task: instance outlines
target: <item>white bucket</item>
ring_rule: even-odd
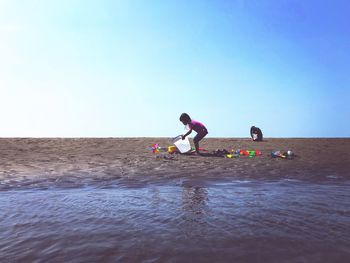
[[[172,141],[175,146],[176,146],[181,153],[185,153],[190,151],[191,150],[191,146],[188,137],[186,137],[183,141],[181,135],[175,137]]]

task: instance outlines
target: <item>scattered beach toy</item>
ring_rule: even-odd
[[[153,153],[155,154],[159,153],[160,149],[161,151],[161,146],[160,148],[159,144],[154,144],[151,148]]]
[[[276,158],[279,157],[277,158],[288,159],[293,159],[295,156],[294,152],[293,152],[290,150],[287,151],[282,153],[279,149],[278,151],[275,151],[271,152],[271,156],[272,158]]]
[[[249,156],[249,151],[245,150],[240,150],[240,155],[247,156]]]
[[[275,152],[271,152],[271,157],[276,158],[278,157],[281,158],[285,159],[287,157],[280,152],[282,151],[273,151]]]
[[[177,147],[175,146],[168,146],[168,147],[167,149],[168,153],[172,153],[170,154],[175,153],[177,152]]]
[[[292,150],[288,150],[287,152],[288,156],[296,157],[295,156],[294,152],[290,151]]]
[[[249,157],[260,156],[261,154],[260,150],[251,150],[253,151],[248,151],[249,153]]]
[[[155,144],[150,147],[152,151],[154,154],[158,154],[160,151],[165,152],[167,152],[167,150],[170,154],[169,149],[169,147],[174,147],[176,151],[176,147],[174,146],[169,146],[168,148],[164,148],[162,147],[157,143]]]
[[[260,156],[261,155],[261,151],[259,150],[246,150],[240,149],[236,150],[232,149],[231,151],[234,155],[239,156],[241,155],[250,157],[251,158],[256,156]]]

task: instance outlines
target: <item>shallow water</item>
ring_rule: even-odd
[[[0,250],[1,262],[172,262],[350,262],[350,182],[341,182],[315,183],[287,180],[271,182],[265,181],[241,181],[207,182],[192,180],[180,180],[133,187],[117,185],[105,187],[57,188],[41,189],[19,188],[0,191]]]

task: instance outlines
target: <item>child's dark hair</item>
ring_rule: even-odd
[[[187,124],[191,122],[191,120],[190,116],[186,113],[182,113],[180,117],[180,120],[181,122],[185,122]]]

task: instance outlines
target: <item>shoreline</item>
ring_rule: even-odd
[[[171,141],[173,137],[0,137],[0,144],[4,144],[6,140],[66,140],[142,140],[140,139],[149,140],[158,140],[158,139],[162,141],[166,140]],[[220,140],[227,141],[231,141],[229,140],[238,141],[236,140],[243,141],[250,141],[255,144],[268,142],[270,140],[312,140],[342,140],[350,142],[350,137],[264,137],[263,141],[254,141],[249,137],[205,137],[201,142],[202,143],[208,140],[213,141],[211,140],[220,141]],[[193,134],[189,139],[193,139]]]

